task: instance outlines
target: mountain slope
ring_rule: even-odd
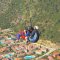
[[[0,0],[0,4],[1,2],[0,7],[1,5],[0,10],[0,27],[3,28],[7,28],[11,27],[15,29],[16,30],[23,28],[22,29],[24,28],[24,21],[28,21],[28,23],[31,18],[32,22],[33,27],[34,25],[38,25],[41,32],[41,37],[39,38],[50,39],[51,39],[55,41],[60,42],[60,0]],[[16,24],[18,20],[19,24],[17,26]]]

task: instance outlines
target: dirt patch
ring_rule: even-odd
[[[59,43],[55,43],[49,40],[44,40],[40,39],[37,43],[43,45],[47,47],[54,48],[60,48],[60,44]]]

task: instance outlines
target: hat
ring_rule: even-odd
[[[34,29],[39,29],[39,27],[38,26],[34,26]]]

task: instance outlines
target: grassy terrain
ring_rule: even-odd
[[[55,41],[60,42],[60,0],[0,0],[0,4],[1,2],[0,7],[0,27],[3,28],[10,28],[8,27],[12,28],[11,27],[16,31],[18,31],[18,29],[23,29],[24,27],[24,21],[28,21],[28,23],[31,18],[33,26],[36,25],[40,26],[39,27],[40,32],[41,30],[41,37],[40,38],[51,40]],[[19,24],[17,26],[16,23],[18,20]]]

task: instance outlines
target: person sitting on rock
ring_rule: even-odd
[[[27,38],[27,42],[28,41],[33,43],[38,41],[39,37],[38,26],[34,26],[34,30],[30,33],[32,34]]]
[[[26,30],[22,31],[20,31],[16,36],[18,41],[19,40],[20,40],[21,37],[23,40],[27,40],[27,36],[28,38],[31,34],[33,30],[33,27],[29,26],[28,26]]]

